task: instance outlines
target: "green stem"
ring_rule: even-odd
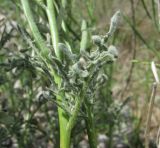
[[[85,120],[86,124],[87,131],[89,142],[91,148],[96,148],[97,147],[96,136],[95,128],[93,120],[93,115],[91,107],[89,104],[85,104],[87,105],[84,107],[86,107],[87,119]]]
[[[43,56],[47,57],[49,52],[49,48],[47,48],[47,47],[44,40],[41,35],[35,22],[33,16],[29,3],[29,0],[21,0],[22,6],[26,17],[30,27],[32,33],[36,43],[38,47],[39,48],[42,55]]]
[[[47,0],[47,9],[46,9],[49,22],[50,26],[51,35],[53,47],[55,52],[55,54],[59,60],[63,60],[61,58],[60,52],[58,48],[59,37],[58,32],[56,20],[55,16],[54,5],[54,0]],[[58,107],[59,124],[60,128],[60,148],[68,148],[70,147],[70,143],[71,131],[68,132],[66,126],[68,123],[68,118],[65,112],[62,108]],[[61,86],[61,80],[62,80],[53,70],[52,73],[54,77],[55,81],[60,89]],[[57,101],[61,103],[62,102],[65,95],[63,91],[61,94],[57,95]]]
[[[114,126],[114,122],[111,126],[110,124],[109,131],[109,133],[108,133],[110,140],[109,141],[109,145],[108,143],[109,147],[113,147],[113,134]]]
[[[96,148],[96,137],[93,121],[93,116],[90,104],[85,104],[87,116],[88,118],[86,120],[87,131],[89,139],[90,147],[92,148]],[[89,37],[89,32],[87,30],[87,24],[85,20],[83,20],[82,25],[82,39],[80,45],[80,50],[81,54],[84,54],[85,53],[87,48],[88,48],[89,42],[90,40],[89,39],[90,35]],[[85,86],[83,91],[85,91],[83,92],[87,91],[87,87]],[[89,78],[86,84],[89,84],[90,80],[90,78]],[[83,96],[84,94],[83,98],[84,100],[85,94],[84,92]],[[82,99],[81,97],[81,101],[83,101]],[[85,102],[87,103],[87,99]]]
[[[77,98],[74,111],[73,111],[72,115],[69,120],[67,127],[67,131],[70,133],[74,126],[76,122],[78,115],[79,112],[82,104],[84,100],[87,89],[87,83],[84,83],[83,86],[83,88],[81,92],[80,93],[79,97],[77,97]]]
[[[56,54],[57,58],[61,60],[60,52],[58,48],[59,37],[58,32],[56,20],[54,6],[54,0],[47,0],[47,9],[46,9],[49,22],[51,34],[52,41],[53,47],[55,51],[55,56]]]
[[[71,131],[67,131],[66,125],[68,124],[68,119],[65,112],[62,108],[58,107],[59,122],[60,130],[60,148],[70,148],[70,143]],[[61,96],[57,96],[57,100],[60,101],[64,98]]]
[[[69,148],[70,146],[70,140],[71,132],[68,132],[66,126],[68,124],[68,120],[69,120],[66,113],[65,112],[61,107],[58,107],[58,115],[59,119],[60,135],[60,148]],[[54,77],[54,80],[56,84],[57,84],[60,89],[61,85],[61,82],[62,80],[55,72],[51,67],[49,67],[51,71],[51,75],[55,76]],[[57,101],[60,103],[62,102],[65,95],[66,94],[62,91],[61,93],[56,96],[57,97]]]
[[[62,5],[65,9],[67,5],[67,0],[61,0]]]
[[[81,32],[82,30],[82,36],[80,44],[80,53],[83,54],[85,53],[88,47],[89,43],[89,32],[87,30],[87,23],[84,19],[82,22]]]

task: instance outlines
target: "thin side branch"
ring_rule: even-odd
[[[34,18],[29,4],[29,0],[21,0],[22,6],[26,17],[30,27],[32,33],[36,43],[38,47],[39,48],[42,55],[43,56],[47,57],[49,52],[49,48],[47,47],[43,38],[40,33],[38,28],[34,20]]]
[[[49,22],[51,34],[53,49],[54,47],[55,54],[57,57],[57,58],[61,60],[60,52],[58,48],[59,37],[58,32],[56,20],[54,6],[54,0],[47,0],[47,9],[46,9]]]

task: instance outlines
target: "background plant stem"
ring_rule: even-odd
[[[150,128],[151,118],[153,110],[154,103],[157,87],[157,83],[153,83],[152,91],[150,99],[149,108],[147,118],[147,120],[145,132],[145,148],[149,148],[149,132]]]

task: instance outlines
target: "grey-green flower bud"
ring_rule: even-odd
[[[111,19],[109,31],[107,34],[109,36],[110,36],[114,33],[117,28],[120,17],[121,13],[120,11],[117,11],[113,16]]]
[[[75,58],[75,57],[72,53],[68,48],[67,45],[66,45],[62,43],[58,43],[58,47],[61,53],[61,55],[64,62],[64,60],[69,61],[67,60],[71,61],[69,60],[73,61]]]
[[[85,69],[86,68],[86,64],[87,64],[85,59],[82,57],[79,59],[79,64],[80,68]]]
[[[108,53],[112,54],[114,57],[114,58],[118,58],[118,51],[116,47],[112,45],[111,44],[108,48]]]
[[[107,75],[103,73],[104,74],[99,74],[97,78],[98,85],[99,84],[103,84],[108,80],[108,76]]]
[[[100,36],[96,35],[92,36],[93,43],[98,46],[101,46],[102,38]]]

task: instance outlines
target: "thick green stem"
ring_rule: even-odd
[[[59,124],[60,130],[60,148],[69,148],[70,146],[70,140],[71,132],[68,132],[66,126],[68,123],[68,117],[64,110],[60,107],[58,107]],[[57,84],[60,89],[61,85],[61,82],[62,80],[55,72],[52,68],[53,67],[50,67],[51,71],[51,75],[55,76],[54,77],[54,80],[56,84]],[[65,95],[63,91],[61,93],[56,96],[57,97],[57,101],[60,103],[62,102]]]
[[[35,22],[33,16],[29,3],[29,0],[21,0],[22,6],[26,17],[28,22],[34,38],[36,43],[39,48],[42,55],[43,56],[47,57],[49,52],[49,48],[47,48],[47,47],[44,40],[41,35]]]
[[[59,60],[63,60],[61,59],[60,50],[58,48],[59,37],[58,34],[57,25],[55,16],[54,5],[54,0],[47,0],[47,8],[46,10],[50,26],[51,35],[53,47],[55,52],[55,54]],[[60,148],[68,148],[70,147],[70,143],[71,131],[68,131],[66,127],[66,126],[68,123],[68,119],[67,115],[63,109],[59,107],[58,108],[59,123],[60,129]],[[60,89],[61,86],[61,80],[60,76],[58,76],[53,70],[53,74],[55,81]],[[65,95],[63,91],[61,94],[57,95],[57,101],[61,103],[62,102]]]
[[[68,123],[68,117],[67,119],[66,114],[62,108],[58,107],[59,122],[60,130],[60,148],[70,148],[70,143],[71,131],[68,131],[66,127],[66,126]],[[57,96],[57,100],[61,101],[63,98],[61,96]]]

